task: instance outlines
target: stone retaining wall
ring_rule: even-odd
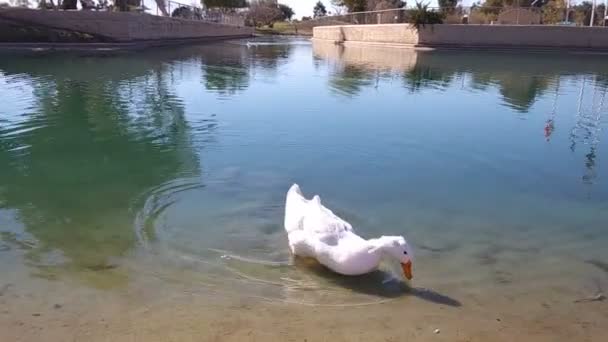
[[[0,9],[0,18],[24,25],[28,25],[80,32],[105,38],[111,41],[126,42],[156,40],[195,39],[225,38],[253,36],[253,28],[224,25],[200,21],[165,17],[129,12],[81,11],[71,11],[35,10],[18,8]]]
[[[367,25],[323,26],[314,28],[313,37],[317,39],[345,42],[358,42],[392,44],[437,47],[458,47],[465,48],[469,47],[484,48],[525,48],[592,50],[608,50],[608,28],[600,27],[580,27],[537,25],[451,25],[447,24],[427,26],[418,31],[409,24],[387,24],[383,25]]]
[[[379,25],[357,25],[335,26],[318,26],[313,29],[313,38],[334,41],[349,41],[379,43],[398,44],[409,44],[414,45],[418,43],[418,33],[408,24],[381,24]]]

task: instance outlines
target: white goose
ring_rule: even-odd
[[[288,235],[289,245],[293,254],[297,256],[316,258],[319,262],[335,272],[345,275],[360,275],[373,271],[378,268],[381,258],[386,255],[396,259],[401,263],[404,275],[408,280],[412,278],[412,253],[410,247],[402,236],[383,236],[379,238],[366,240],[356,234],[349,223],[336,216],[332,211],[322,205],[319,196],[315,196],[310,200],[305,199],[298,185],[294,183],[287,193],[285,209],[285,229]]]

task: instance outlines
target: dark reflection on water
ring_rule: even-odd
[[[372,85],[373,83],[374,73],[362,67],[358,66],[347,65],[329,80],[331,89],[339,94],[343,94],[349,96],[353,96],[359,94],[364,88]]]
[[[420,65],[416,64],[411,70],[406,71],[403,77],[406,88],[413,92],[421,90],[425,88],[433,88],[444,89],[449,86],[456,76],[456,72],[447,72],[439,68],[435,68],[431,66],[422,64]]]
[[[478,53],[473,55],[460,52],[444,52],[439,54],[425,53],[419,54],[419,61],[412,70],[405,74],[406,83],[413,84],[412,89],[431,86],[446,88],[466,76],[470,76],[470,82],[466,86],[476,89],[485,90],[490,86],[496,85],[506,105],[522,113],[526,113],[538,98],[551,88],[554,78],[564,73],[583,72],[597,72],[603,62],[600,58],[590,58],[590,65],[581,66],[579,71],[572,69],[571,56],[500,53]]]
[[[183,102],[173,94],[171,76],[174,71],[160,59],[140,60],[133,58],[120,58],[111,64],[117,67],[103,66],[107,59],[77,60],[55,57],[45,63],[35,59],[20,59],[2,60],[0,67],[5,76],[30,83],[32,90],[32,102],[21,120],[0,125],[0,201],[4,208],[13,209],[27,232],[37,239],[37,244],[26,252],[30,261],[43,269],[53,266],[99,271],[113,269],[113,258],[121,257],[134,246],[136,241],[132,225],[137,208],[132,207],[138,196],[146,189],[184,174],[195,175],[199,173],[198,156],[191,144],[189,134],[190,124],[185,121]],[[47,253],[60,250],[61,255]]]
[[[201,66],[203,70],[204,84],[207,90],[216,91],[222,95],[233,95],[238,92],[246,89],[251,81],[251,70],[257,70],[271,75],[275,75],[276,71],[288,58],[293,45],[288,42],[283,42],[257,40],[255,44],[245,45],[245,42],[238,42],[222,44],[221,49],[216,46],[210,46],[200,47],[197,52],[200,53]]]
[[[356,95],[367,86],[371,86],[376,77],[390,78],[400,73],[405,88],[413,92],[431,88],[444,90],[467,78],[466,87],[481,90],[487,90],[489,86],[497,86],[505,104],[519,112],[526,113],[540,96],[551,90],[556,78],[561,75],[586,74],[594,74],[596,86],[606,88],[606,79],[608,75],[605,70],[605,62],[602,56],[576,56],[568,55],[477,52],[473,54],[465,52],[418,52],[408,49],[410,57],[404,57],[408,52],[397,52],[379,48],[374,49],[352,46],[347,47],[315,41],[314,46],[316,59],[328,59],[336,64],[334,75],[330,80],[330,87],[339,91],[346,95]],[[584,59],[584,62],[572,63],[577,60]],[[379,53],[386,56],[378,59]]]
[[[393,275],[385,271],[378,270],[362,276],[342,276],[335,273],[311,259],[295,258],[295,265],[307,272],[311,272],[327,280],[332,283],[359,293],[381,297],[390,298],[400,297],[411,291],[410,288],[402,281],[395,279]]]
[[[240,45],[233,44],[229,45],[227,44],[222,49],[208,48],[204,48],[203,52],[200,57],[201,63],[204,73],[204,84],[207,89],[217,91],[222,94],[234,94],[238,91],[246,89],[249,86],[250,78],[248,67],[247,51],[243,49]]]
[[[458,307],[462,306],[461,302],[451,297],[427,288],[416,287],[412,287],[401,279],[397,279],[392,273],[382,270],[378,270],[365,275],[357,276],[344,276],[336,274],[313,260],[308,259],[296,258],[295,263],[296,267],[303,269],[307,272],[311,272],[325,279],[330,283],[338,286],[359,293],[384,298],[398,298],[404,296],[412,296],[436,304]]]

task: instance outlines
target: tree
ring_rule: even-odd
[[[379,10],[394,9],[401,8],[405,7],[406,3],[404,1],[398,0],[367,0],[366,3],[366,10],[369,11]]]
[[[564,0],[550,0],[543,8],[542,15],[542,19],[544,24],[556,24],[566,20],[566,4]]]
[[[332,5],[338,8],[346,8],[350,12],[357,12],[379,10],[401,8],[405,7],[406,4],[405,1],[399,0],[332,0]]]
[[[193,20],[198,19],[198,20],[202,19],[202,10],[199,8],[193,7],[181,6],[172,11],[171,16],[171,17],[178,18],[189,19]]]
[[[593,3],[589,1],[584,1],[580,4],[572,7],[573,17],[574,15],[574,20],[578,25],[589,26],[591,21],[591,15]],[[595,12],[594,25],[601,25],[603,15],[604,11],[604,5],[603,4],[596,6]]]
[[[259,0],[255,1],[251,1],[249,11],[247,15],[247,20],[251,23],[256,27],[266,25],[272,27],[275,21],[279,21],[283,19],[283,12],[279,8],[278,3],[274,0]]]
[[[348,12],[358,12],[365,11],[367,7],[367,0],[332,0],[332,4],[335,6],[343,7],[347,8]]]
[[[443,13],[452,13],[456,7],[459,1],[460,0],[438,0],[438,4],[440,8]]]
[[[140,7],[141,5],[141,0],[114,0],[114,5],[121,11],[128,11],[133,7]],[[74,3],[77,1],[75,0],[64,0],[63,2],[64,6],[66,2],[70,1],[74,1]],[[76,5],[74,4],[74,7],[75,8],[68,8],[70,9],[76,9]],[[69,9],[65,7],[64,7],[64,9]]]
[[[604,14],[607,13],[606,10],[606,5],[604,4],[600,4],[596,6],[595,23],[594,25],[601,26],[605,25],[604,24]]]
[[[327,15],[327,11],[325,5],[320,1],[318,1],[314,7],[313,12],[313,17],[316,18],[324,17]]]
[[[63,0],[61,4],[61,8],[65,10],[76,10],[77,8],[77,0]]]
[[[278,4],[279,10],[281,10],[283,16],[283,20],[291,20],[291,19],[295,13],[291,7],[287,5],[283,4]]]
[[[480,5],[483,7],[516,7],[514,6],[521,7],[533,7],[531,3],[535,3],[536,6],[542,4],[546,2],[545,0],[538,1],[532,0],[486,0]]]
[[[535,6],[539,6],[543,4],[545,0],[536,1],[534,0],[485,0],[479,5],[481,12],[487,15],[491,15],[492,20],[496,19],[499,13],[506,7],[533,7],[531,3],[535,3]],[[477,5],[473,7],[478,7]]]
[[[424,27],[428,24],[432,25],[435,24],[443,24],[444,14],[428,8],[428,4],[424,4],[420,2],[416,2],[416,7],[409,11],[411,24],[418,30]]]
[[[201,0],[201,3],[207,8],[218,8],[224,10],[232,10],[238,8],[244,8],[248,6],[247,1],[245,0]]]

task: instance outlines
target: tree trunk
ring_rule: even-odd
[[[115,6],[121,11],[130,11],[131,7],[140,7],[141,5],[141,0],[116,0],[115,2]]]
[[[77,0],[63,0],[62,5],[62,9],[67,10],[76,10],[77,8]]]

